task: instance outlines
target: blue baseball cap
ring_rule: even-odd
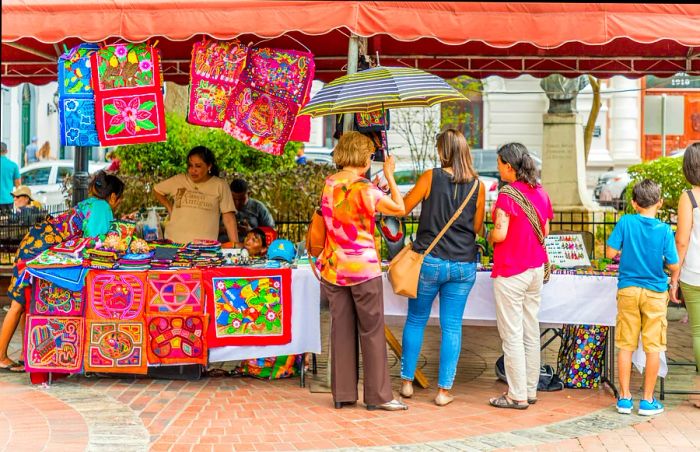
[[[283,260],[291,263],[296,255],[296,250],[295,246],[291,241],[284,239],[277,239],[272,242],[268,248],[267,255],[267,259],[274,259]]]

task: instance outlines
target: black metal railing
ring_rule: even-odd
[[[15,214],[11,211],[0,211],[0,265],[11,265],[14,261],[15,255],[20,243],[32,225],[39,221],[43,220],[48,215],[55,215],[63,212],[67,209],[64,204],[44,206],[40,209],[27,214]]]

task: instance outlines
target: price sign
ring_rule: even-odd
[[[589,267],[591,263],[581,234],[570,233],[572,234],[551,234],[545,238],[545,244],[549,258],[550,263],[560,268]]]

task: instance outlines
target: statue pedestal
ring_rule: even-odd
[[[547,113],[543,115],[543,131],[542,166],[541,183],[549,195],[555,211],[582,212],[599,210],[589,196],[586,185],[586,179],[583,138],[583,128],[577,113]]]

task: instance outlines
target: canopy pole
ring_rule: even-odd
[[[89,187],[89,156],[92,148],[89,146],[76,146],[74,154],[74,164],[72,203],[75,206],[81,201],[86,199],[89,195],[88,191]]]
[[[348,51],[347,74],[349,75],[357,72],[358,66],[360,37],[356,34],[352,34],[349,39],[348,47]],[[345,113],[343,120],[343,132],[347,132],[353,130],[353,114],[349,113]]]

